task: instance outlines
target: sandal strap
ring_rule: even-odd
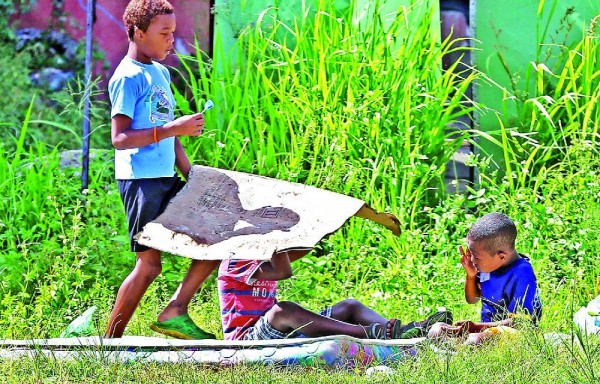
[[[366,334],[369,339],[386,339],[386,330],[384,326],[382,324],[374,322],[365,327]]]
[[[414,321],[402,326],[396,327],[396,323],[392,328],[391,336],[394,338],[404,339],[422,337],[426,336],[433,324],[440,322],[448,324],[452,324],[453,317],[451,311],[439,311],[431,315],[423,321],[418,322]]]

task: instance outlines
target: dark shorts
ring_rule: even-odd
[[[301,333],[301,328],[300,330],[289,333],[282,332],[274,328],[267,320],[266,315],[262,315],[254,325],[247,330],[243,337],[243,340],[269,340],[276,339],[299,338],[306,338],[306,336]],[[319,312],[320,315],[326,317],[331,318],[332,314],[332,307],[328,307]]]
[[[137,243],[133,237],[142,230],[145,225],[158,217],[165,209],[170,200],[182,189],[185,184],[178,176],[171,177],[147,179],[117,180],[119,192],[123,202],[128,222],[130,241],[130,249],[135,252],[141,252],[151,248]]]

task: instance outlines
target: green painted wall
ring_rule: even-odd
[[[349,8],[354,1],[354,20],[366,28],[365,22],[373,12],[378,12],[383,21],[384,25],[389,25],[396,16],[400,7],[407,7],[413,10],[407,23],[415,22],[426,14],[425,10],[429,7],[438,7],[438,0],[217,0],[214,5],[215,21],[215,29],[213,51],[215,63],[236,63],[240,52],[236,44],[237,37],[241,31],[249,25],[256,23],[259,19],[272,25],[275,17],[290,27],[294,27],[294,20],[305,14],[309,18],[314,14],[316,6],[322,1],[331,1],[337,11],[343,12]],[[291,38],[290,34],[286,34],[285,28],[279,28],[277,35],[280,41]],[[439,23],[439,18],[432,22]]]
[[[471,0],[475,24],[475,65],[488,77],[507,91],[482,81],[477,83],[475,99],[492,110],[499,111],[504,124],[508,126],[514,125],[516,117],[516,104],[508,97],[515,93],[527,95],[533,68],[531,62],[545,62],[550,69],[556,64],[559,49],[554,46],[541,44],[569,44],[579,39],[588,27],[591,19],[600,13],[600,0]],[[290,26],[294,26],[294,19],[304,14],[310,18],[320,0],[215,0],[215,17],[214,60],[217,66],[229,65],[237,62],[240,51],[236,44],[236,38],[243,29],[260,19],[272,24],[275,17]],[[399,7],[412,7],[408,25],[423,16],[428,8],[438,7],[438,0],[355,0],[354,21],[367,28],[365,22],[373,12],[379,12],[384,24],[393,21]],[[500,124],[497,116],[493,111],[480,114],[478,121],[480,129],[490,132],[498,131]],[[497,162],[501,166],[500,149],[489,143],[481,142],[482,152],[496,155]],[[336,10],[342,12],[350,6],[352,0],[333,0]],[[293,38],[281,27],[276,37],[281,40]],[[439,24],[439,18],[430,22]]]
[[[514,93],[513,87],[525,96],[531,93],[529,78],[533,73],[531,62],[544,62],[551,69],[557,64],[560,51],[554,44],[568,45],[582,37],[592,18],[600,13],[600,0],[477,0],[475,32],[477,51],[475,55],[477,68],[508,91],[504,92],[500,89],[480,81],[477,88],[477,100],[486,106],[500,112],[504,125],[515,126],[516,106],[515,101],[506,98]],[[500,129],[500,124],[495,113],[488,112],[480,115],[479,124],[480,129],[490,132]],[[483,152],[494,154],[494,158],[502,166],[499,148],[489,143],[482,142]],[[539,45],[540,41],[547,45]]]

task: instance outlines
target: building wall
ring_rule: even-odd
[[[94,46],[103,50],[110,65],[107,70],[97,66],[95,70],[95,75],[101,75],[105,80],[110,76],[121,59],[126,54],[128,47],[128,41],[124,25],[122,21],[122,14],[129,0],[96,0],[96,21],[93,28]],[[211,0],[171,0],[177,16],[176,47],[180,52],[186,50],[193,52],[192,45],[196,36],[200,47],[208,53],[211,42],[211,16],[210,12]],[[67,17],[66,22],[66,30],[75,40],[84,40],[85,38],[87,0],[65,0],[62,10]],[[31,27],[41,29],[46,29],[51,21],[52,5],[52,0],[37,0],[35,6],[30,12],[16,16],[12,21],[14,26],[21,28]],[[163,62],[172,66],[177,63],[176,57],[172,55]]]
[[[532,62],[544,62],[551,69],[557,64],[559,49],[556,44],[568,46],[574,42],[579,41],[586,32],[592,18],[600,14],[600,0],[548,0],[544,2],[532,0],[525,1],[521,0],[473,0],[471,5],[476,4],[476,24],[475,33],[476,41],[475,64],[478,69],[508,91],[504,93],[501,89],[481,81],[477,89],[477,100],[494,111],[500,111],[504,126],[516,126],[517,110],[514,100],[506,96],[512,93],[511,78],[516,81],[516,87],[519,91],[533,94],[532,83],[527,81],[533,72]],[[490,132],[497,132],[501,127],[495,112],[484,111],[479,120],[479,129]],[[504,167],[500,148],[486,141],[481,141],[483,153],[494,155],[501,168]],[[500,58],[501,56],[509,69],[511,77],[507,72]]]

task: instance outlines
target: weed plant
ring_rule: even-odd
[[[51,92],[41,87],[34,87],[30,78],[32,55],[36,54],[29,51],[15,52],[14,41],[8,41],[0,45],[0,80],[4,85],[5,100],[0,107],[0,139],[4,144],[7,151],[14,151],[16,144],[12,139],[19,136],[24,113],[34,99],[29,117],[28,134],[24,136],[26,146],[36,146],[36,141],[61,150],[80,149],[82,141],[80,132],[83,120],[83,97],[85,84],[80,78],[72,79],[61,91]],[[110,142],[107,114],[107,104],[103,97],[99,88],[99,79],[94,79],[91,83],[91,96],[94,101],[90,117],[93,129],[91,144],[93,148],[104,149],[109,148]],[[9,2],[0,1],[0,9],[7,7]]]
[[[549,168],[571,166],[567,152],[573,145],[597,152],[598,142],[600,142],[600,109],[598,101],[600,97],[600,33],[598,24],[600,14],[590,21],[587,31],[571,46],[564,44],[546,44],[544,40],[538,41],[540,61],[532,62],[526,73],[527,85],[532,90],[528,92],[514,88],[507,92],[507,100],[517,103],[517,117],[507,122],[499,118],[500,130],[497,138],[485,136],[502,148],[507,179],[511,187],[528,186],[537,190],[541,181]],[[545,61],[550,53],[559,58],[552,67]],[[547,56],[543,57],[541,48],[546,47]],[[507,66],[507,75],[514,77]],[[546,37],[546,32],[540,38]]]
[[[182,57],[189,92],[176,95],[184,113],[189,113],[206,98],[214,99],[218,107],[206,115],[208,127],[218,127],[201,139],[185,143],[196,163],[260,174],[312,185],[364,199],[376,208],[395,211],[409,229],[417,226],[414,215],[425,203],[441,196],[436,191],[442,191],[445,165],[464,138],[448,133],[445,127],[455,118],[470,111],[459,104],[474,74],[459,83],[451,70],[442,74],[440,57],[449,49],[449,44],[440,44],[434,22],[436,9],[426,1],[418,1],[414,6],[429,10],[418,17],[409,8],[401,8],[391,15],[378,12],[382,2],[372,2],[373,12],[359,13],[354,2],[346,9],[336,9],[333,1],[306,2],[302,15],[313,14],[312,18],[298,18],[286,24],[274,9],[265,10],[256,24],[245,29],[238,35],[237,52],[225,52],[217,34],[214,61],[207,61],[199,48],[195,57]],[[233,56],[238,60],[232,65],[227,65]]]
[[[209,383],[425,383],[471,383],[475,376],[478,383],[545,383],[549,382],[592,383],[597,382],[600,365],[600,344],[598,339],[583,336],[579,339],[551,340],[533,332],[527,332],[525,337],[510,338],[482,348],[461,347],[454,351],[434,350],[426,346],[419,349],[415,358],[409,358],[399,363],[389,364],[394,373],[367,375],[365,366],[346,370],[331,370],[319,367],[283,367],[248,365],[239,365],[231,367],[206,367],[199,365],[183,363],[158,364],[154,363],[132,363],[126,364],[83,358],[70,361],[59,361],[40,355],[31,359],[5,360],[0,361],[0,378],[7,383],[22,382],[24,377],[28,383],[51,380],[61,382],[138,382],[142,381],[168,383],[196,382]],[[585,347],[578,347],[580,341]]]
[[[429,194],[429,188],[439,188],[439,178],[456,142],[444,133],[445,124],[455,117],[464,83],[457,88],[452,75],[440,73],[438,64],[446,44],[438,45],[430,35],[430,21],[412,25],[410,13],[401,10],[387,28],[375,12],[367,30],[355,26],[350,15],[321,2],[313,21],[289,25],[270,20],[271,29],[262,29],[260,23],[239,35],[243,54],[234,68],[203,60],[201,51],[183,70],[203,75],[188,79],[194,102],[181,104],[186,91],[178,92],[183,113],[210,97],[219,106],[206,114],[208,126],[217,127],[203,137],[185,142],[196,163],[262,174],[310,184],[365,199],[377,208],[399,212],[406,226],[398,239],[374,224],[354,218],[295,265],[295,277],[281,283],[280,298],[294,300],[314,310],[351,296],[385,314],[405,321],[420,318],[440,305],[453,310],[456,318],[478,319],[479,306],[463,303],[464,275],[456,249],[477,217],[489,211],[503,211],[516,221],[519,233],[516,247],[531,257],[541,289],[544,312],[539,332],[531,330],[514,339],[477,349],[463,347],[439,354],[427,348],[396,366],[393,376],[365,376],[362,369],[331,372],[318,368],[281,369],[249,366],[206,369],[191,364],[118,364],[92,359],[59,361],[41,356],[30,359],[0,359],[0,378],[7,382],[140,382],[408,382],[597,382],[600,370],[599,340],[573,331],[572,314],[598,293],[600,242],[596,231],[600,224],[600,158],[597,147],[598,120],[597,93],[597,67],[585,52],[598,53],[598,39],[589,35],[576,46],[566,73],[554,71],[553,90],[564,90],[542,109],[532,101],[527,103],[537,115],[526,125],[534,132],[557,130],[534,143],[537,149],[531,161],[521,161],[530,148],[508,127],[501,144],[512,165],[502,176],[490,166],[491,158],[473,157],[470,161],[479,168],[477,187],[458,195]],[[135,262],[128,248],[124,214],[114,180],[111,161],[98,158],[92,162],[90,188],[81,195],[78,168],[59,168],[59,147],[37,139],[30,123],[35,119],[35,101],[28,100],[20,124],[0,146],[0,314],[0,338],[56,337],[72,319],[93,304],[99,307],[96,329],[102,334],[118,287]],[[129,326],[127,334],[153,336],[148,326],[179,283],[189,260],[165,256],[162,275],[151,286]],[[193,318],[211,332],[221,332],[214,276],[204,286],[190,309]],[[567,336],[555,343],[540,336],[553,331]],[[294,36],[293,46],[284,45],[274,37]],[[576,120],[580,128],[558,131]],[[59,119],[48,127],[66,124]],[[357,47],[370,47],[368,54]]]

